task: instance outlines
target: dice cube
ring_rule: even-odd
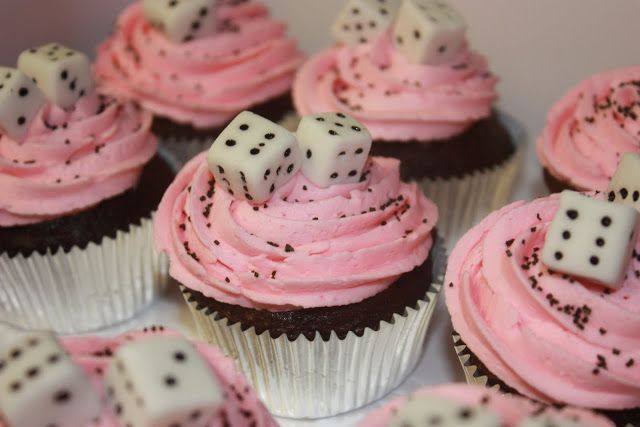
[[[610,183],[608,195],[610,201],[627,205],[633,207],[640,212],[640,153],[628,153],[624,154]]]
[[[388,29],[400,5],[400,0],[349,0],[334,21],[331,30],[334,37],[345,44],[354,45],[371,42]]]
[[[560,206],[548,229],[542,255],[543,262],[552,270],[586,278],[610,288],[617,289],[622,286],[622,280],[627,268],[632,250],[636,243],[639,215],[637,211],[631,207],[606,201],[594,199],[573,191],[563,191],[560,197]]]
[[[162,31],[168,39],[176,43],[181,43],[188,42],[195,39],[208,36],[214,33],[216,29],[216,21],[215,12],[216,0],[144,0],[143,5],[144,14],[148,22]]]
[[[0,358],[0,417],[11,427],[55,426],[60,427],[83,427],[101,415],[101,399],[81,369],[74,364],[52,334],[44,333],[32,333],[17,340]]]
[[[432,396],[417,396],[412,398],[405,404],[401,406],[388,424],[389,427],[424,426],[455,427],[502,427],[501,421],[496,414],[483,407],[477,407],[467,406],[450,400]]]
[[[332,112],[311,115],[303,117],[297,130],[297,136],[303,158],[302,165],[303,174],[317,186],[325,188],[332,185],[359,182],[371,148],[372,140],[370,133],[360,122],[345,114]]]
[[[17,141],[21,141],[27,133],[30,124],[45,103],[44,95],[32,80],[20,71],[12,68],[0,67],[0,130],[11,138]]]
[[[63,46],[57,43],[51,43],[40,47],[30,49],[21,53],[18,59],[18,69],[34,80],[49,101],[65,109],[73,107],[79,98],[90,93],[93,89],[94,85],[91,72],[90,62],[87,56],[79,52]]]
[[[223,400],[221,389],[210,368],[190,342],[178,337],[151,337],[131,342],[118,349],[105,375],[106,395],[113,412],[118,418],[121,425],[130,425],[136,427],[148,427],[180,425],[182,427],[206,427],[214,414],[219,410]]]
[[[399,10],[393,31],[396,48],[411,62],[421,64],[438,65],[449,61],[456,56],[465,44],[466,25],[461,15],[443,0],[404,0]]]
[[[208,153],[208,164],[217,184],[239,199],[259,204],[269,200],[274,192],[292,179],[301,166],[300,150],[294,135],[284,128],[254,113],[246,111],[239,114],[214,141]]]

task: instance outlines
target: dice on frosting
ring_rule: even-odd
[[[85,426],[94,419],[99,417],[101,412],[101,401],[99,395],[81,369],[75,365],[53,335],[48,333],[32,333],[17,340],[4,354],[0,355],[0,417],[11,427],[32,427],[36,426],[77,427]]]
[[[106,394],[110,407],[123,426],[128,425],[139,427],[174,426],[189,427],[205,427],[223,403],[223,397],[219,384],[207,364],[190,342],[178,337],[152,337],[134,341],[119,348],[106,372],[105,379]]]
[[[465,44],[466,25],[461,15],[443,0],[404,0],[399,10],[393,31],[396,48],[412,63],[437,65],[448,61],[456,55]]]
[[[205,37],[215,32],[216,28],[216,21],[215,12],[216,0],[144,0],[143,5],[144,14],[149,23],[163,31],[167,38],[177,43],[187,42],[201,37]]]
[[[310,115],[303,117],[296,132],[303,158],[302,169],[305,176],[317,186],[325,188],[335,184],[353,183],[359,181],[371,148],[372,138],[368,130],[360,123],[346,114],[333,112]]]
[[[254,113],[246,111],[239,114],[214,141],[208,153],[208,165],[216,180],[217,184],[239,199],[243,199],[256,204],[269,200],[274,192],[291,180],[301,166],[301,155],[295,136],[284,128]]]
[[[346,4],[333,23],[331,31],[335,38],[343,43],[353,45],[370,42],[374,40],[388,29],[400,5],[400,0],[350,0]]]
[[[632,206],[640,212],[640,153],[628,153],[624,154],[610,183],[608,195],[610,201],[627,205]]]
[[[19,141],[25,136],[31,122],[45,103],[45,99],[43,94],[33,81],[20,71],[12,68],[0,67],[0,130],[13,139]]]
[[[48,100],[62,108],[67,109],[75,105],[76,101],[83,96],[90,93],[95,85],[92,78],[90,62],[87,56],[82,53],[55,43],[51,43],[40,47],[27,50],[21,53],[18,59],[18,69],[35,81]]]
[[[594,199],[573,191],[563,191],[560,197],[560,206],[547,232],[542,255],[543,262],[552,270],[586,278],[614,289],[621,287],[623,277],[629,263],[631,253],[636,242],[639,218],[638,211],[628,206]]]
[[[498,427],[502,426],[501,420],[494,413],[483,407],[475,407],[462,404],[446,399],[433,396],[417,396],[412,398],[405,404],[401,406],[388,424],[389,427],[421,426],[458,427],[462,426],[469,427]]]

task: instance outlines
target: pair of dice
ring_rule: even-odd
[[[332,33],[339,40],[348,44],[368,43],[372,42],[388,29],[393,24],[392,31],[397,49],[413,63],[435,65],[447,62],[456,56],[465,43],[466,24],[460,13],[443,0],[350,0],[339,14],[332,27]]]
[[[43,46],[25,51],[18,58],[18,69],[5,67],[0,67],[0,130],[15,140],[21,140],[26,133],[31,122],[38,113],[47,100],[65,109],[74,106],[78,99],[87,94],[94,88],[89,59],[86,55],[56,43],[51,43]]]
[[[587,278],[613,289],[621,288],[623,276],[627,272],[631,254],[636,246],[640,217],[640,153],[628,153],[623,156],[609,187],[608,201],[597,200],[572,191],[564,191],[560,198],[560,207],[548,230],[542,254],[542,261],[549,267],[557,271]]]
[[[216,21],[215,12],[217,4],[217,0],[143,0],[143,9],[146,20],[165,34],[167,38],[176,43],[182,43],[213,34],[216,29]]]
[[[246,111],[239,114],[214,141],[208,153],[208,163],[217,183],[238,199],[260,204],[270,199],[275,191],[289,182],[300,169],[307,178],[316,185],[324,188],[337,184],[354,183],[360,181],[371,148],[372,140],[370,132],[359,122],[344,113],[323,113],[306,116],[302,118],[295,135],[281,126],[251,112]]]
[[[106,403],[121,426],[144,427],[170,426],[205,427],[222,405],[222,391],[211,369],[191,343],[181,338],[156,336],[130,342],[119,348],[112,359],[105,375],[105,391]],[[9,427],[84,427],[102,416],[104,406],[102,398],[91,383],[82,368],[76,365],[53,335],[48,333],[32,333],[17,339],[0,357],[0,416]]]

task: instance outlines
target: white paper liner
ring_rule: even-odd
[[[24,328],[53,330],[59,333],[77,333],[102,328],[130,318],[139,312],[165,289],[168,278],[168,263],[166,257],[157,253],[154,248],[152,220],[144,218],[140,225],[130,226],[128,232],[118,231],[115,238],[105,237],[100,244],[89,243],[85,249],[74,247],[67,254],[61,249],[54,253],[49,249],[45,255],[35,252],[27,257],[19,254],[12,258],[5,254],[0,255],[0,319]]]
[[[427,328],[435,308],[443,277],[446,253],[439,238],[432,254],[434,282],[423,300],[418,301],[416,308],[407,308],[403,315],[394,314],[392,322],[381,322],[377,331],[367,328],[360,338],[351,332],[342,340],[333,331],[328,341],[324,341],[318,333],[312,341],[301,334],[295,341],[289,341],[285,334],[274,340],[267,331],[257,336],[254,328],[243,331],[238,323],[229,326],[227,319],[217,319],[217,313],[199,308],[196,302],[189,302],[188,290],[185,291],[185,297],[194,319],[200,337],[218,346],[228,355],[234,358],[262,400],[274,415],[293,418],[319,418],[335,415],[361,407],[386,395],[399,385],[412,372],[423,350]]]

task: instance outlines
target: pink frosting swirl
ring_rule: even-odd
[[[478,386],[472,386],[464,384],[447,384],[418,390],[409,397],[399,397],[386,404],[366,417],[360,425],[362,427],[387,427],[399,409],[411,399],[417,397],[434,397],[452,401],[470,408],[481,407],[489,410],[496,414],[504,427],[517,426],[527,417],[543,416],[553,421],[573,421],[589,427],[612,427],[614,424],[606,419],[589,411],[569,407],[558,409],[551,406],[542,406],[524,398],[502,394],[494,390]]]
[[[462,132],[475,122],[490,115],[492,105],[497,97],[495,89],[497,78],[488,71],[486,60],[465,47],[450,63],[436,66],[413,64],[395,49],[389,35],[385,34],[374,43],[360,45],[355,47],[340,45],[329,48],[319,53],[302,66],[294,83],[294,101],[298,112],[302,115],[328,111],[343,111],[356,118],[367,126],[375,140],[407,141],[411,140],[428,141],[448,138]]]
[[[151,26],[144,18],[141,1],[125,9],[121,15],[113,35],[99,47],[95,70],[102,82],[104,91],[119,97],[135,100],[156,115],[168,117],[176,122],[187,123],[203,128],[223,125],[239,112],[284,93],[291,87],[295,71],[303,59],[294,40],[286,37],[286,24],[270,19],[266,6],[252,2],[244,3],[236,6],[222,5],[218,10],[219,34],[176,45]]]
[[[582,82],[574,88],[551,109],[548,115],[548,123],[543,135],[537,140],[537,150],[539,158],[544,167],[555,177],[579,189],[605,191],[622,155],[627,152],[640,152],[640,67],[634,67],[609,71],[594,76]]]
[[[559,206],[559,198],[555,195],[529,203],[517,202],[492,214],[465,235],[452,252],[445,280],[446,300],[454,327],[475,355],[500,379],[523,394],[544,401],[562,402],[590,408],[615,409],[640,407],[640,271],[640,257],[634,254],[621,290],[610,291],[581,279],[553,272],[546,268],[539,259],[547,230]],[[636,254],[640,249],[640,239],[636,244]]]
[[[170,187],[161,202],[155,226],[156,246],[169,255],[171,262],[171,275],[184,285],[222,302],[248,307],[265,308],[273,311],[297,308],[343,305],[359,302],[385,289],[402,274],[421,264],[427,259],[432,243],[432,232],[438,217],[437,207],[422,194],[416,185],[401,183],[399,176],[399,161],[391,159],[372,158],[360,183],[337,185],[324,189],[315,186],[300,173],[290,182],[275,192],[273,198],[263,206],[255,207],[235,199],[225,191],[216,187],[203,153],[187,164]]]
[[[90,207],[106,199],[119,194],[135,186],[144,166],[156,154],[157,142],[150,132],[152,117],[130,103],[120,104],[94,94],[81,98],[70,113],[52,105],[45,106],[31,124],[26,139],[19,143],[5,135],[0,138],[0,226],[6,227],[40,222],[67,215]]]

